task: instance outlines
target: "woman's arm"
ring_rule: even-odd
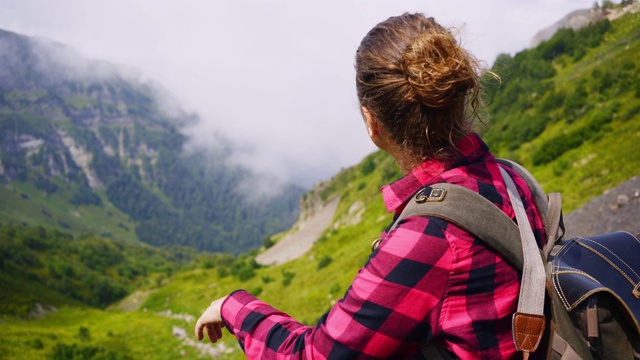
[[[361,357],[386,358],[412,350],[418,351],[417,344],[428,340],[437,329],[439,311],[432,311],[440,306],[449,274],[452,258],[449,244],[445,237],[440,220],[430,222],[430,218],[414,217],[406,220],[387,236],[360,271],[346,294],[319,322],[315,327],[304,326],[286,314],[257,299],[246,291],[234,292],[221,302],[214,302],[219,308],[221,318],[211,321],[210,311],[215,317],[217,309],[207,310],[196,326],[197,334],[200,328],[207,329],[207,324],[223,322],[229,331],[237,337],[248,358],[275,358],[276,354],[298,358],[356,358]]]

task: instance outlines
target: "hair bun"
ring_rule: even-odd
[[[453,35],[446,29],[439,30],[429,29],[416,37],[403,53],[401,64],[405,78],[411,86],[416,100],[427,107],[436,108],[449,107],[451,101],[465,96],[468,91],[473,88],[478,80],[469,54],[459,46]]]

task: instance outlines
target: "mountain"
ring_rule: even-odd
[[[196,149],[188,152],[183,150],[189,140],[184,134],[184,128],[200,120],[197,115],[182,111],[167,91],[142,77],[138,72],[101,61],[87,59],[64,45],[40,38],[33,38],[0,30],[0,187],[1,221],[54,227],[75,233],[92,232],[108,237],[141,241],[154,245],[184,245],[203,250],[239,253],[260,246],[265,237],[290,227],[297,215],[302,189],[232,165],[229,160],[234,148],[221,135],[211,139],[218,150]],[[267,196],[242,189],[253,182],[272,184],[273,194]]]
[[[385,152],[374,152],[357,164],[318,184],[302,196],[299,222],[289,230],[270,237],[262,249],[234,257],[206,254],[168,257],[164,251],[143,256],[134,248],[124,249],[116,268],[96,266],[94,276],[112,277],[114,292],[130,294],[123,300],[110,304],[107,310],[95,309],[105,304],[94,297],[66,297],[55,288],[64,285],[65,273],[82,290],[90,290],[91,281],[82,279],[82,270],[93,263],[104,264],[99,255],[118,256],[112,251],[80,251],[104,247],[106,241],[78,236],[72,239],[56,233],[29,227],[18,230],[6,227],[0,233],[16,240],[10,247],[0,238],[0,287],[11,290],[0,294],[0,339],[0,353],[9,358],[56,359],[73,358],[97,359],[104,358],[131,359],[204,358],[241,359],[245,358],[233,336],[227,333],[214,345],[196,342],[192,334],[195,321],[210,301],[239,288],[243,288],[304,323],[312,325],[340,299],[371,252],[371,243],[392,220],[381,201],[379,187],[402,176],[396,162]],[[640,200],[637,184],[640,166],[640,14],[629,12],[615,20],[606,19],[580,30],[566,29],[536,47],[512,55],[501,55],[492,70],[500,76],[501,83],[489,76],[483,80],[487,93],[487,115],[479,129],[495,155],[519,161],[534,174],[547,192],[562,192],[568,227],[579,227],[586,221],[606,223],[614,215],[627,210],[624,222],[609,222],[619,229],[640,233],[637,210]],[[280,261],[258,261],[278,244],[317,224],[317,219],[325,225],[310,249],[300,256]],[[164,258],[171,271],[153,264],[127,287],[117,268],[125,275],[139,273],[144,268],[129,259],[139,257]],[[101,291],[105,299],[113,299],[111,291]],[[180,265],[181,258],[191,258],[189,265]],[[60,238],[68,241],[51,251]],[[326,209],[334,213],[326,225]],[[58,260],[50,267],[45,265],[52,257]],[[583,217],[584,210],[593,213]]]

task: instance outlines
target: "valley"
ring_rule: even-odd
[[[29,62],[14,62],[6,72],[17,74],[0,83],[0,354],[0,359],[244,359],[234,337],[225,332],[222,341],[213,345],[196,341],[192,331],[196,319],[211,301],[241,287],[311,327],[340,299],[371,252],[370,245],[393,219],[381,202],[379,189],[402,175],[391,156],[377,151],[308,190],[287,184],[279,201],[247,205],[232,189],[247,174],[244,169],[224,167],[226,154],[185,154],[180,151],[186,140],[180,131],[180,123],[194,121],[193,115],[168,116],[156,108],[152,90],[120,78],[62,81],[52,75],[30,76]],[[497,156],[517,160],[533,173],[547,192],[561,191],[568,234],[619,229],[640,234],[640,13],[630,11],[580,29],[563,29],[534,48],[498,57],[491,70],[501,77],[500,84],[486,77],[487,115],[477,129]],[[29,38],[0,31],[0,41],[10,41],[28,57]],[[290,240],[301,246],[297,251],[281,251]]]

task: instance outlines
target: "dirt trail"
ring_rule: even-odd
[[[328,203],[319,208],[305,219],[299,220],[295,227],[298,229],[284,238],[263,253],[256,257],[256,262],[263,265],[278,265],[297,258],[301,256],[311,249],[316,240],[321,236],[322,232],[330,226],[340,199],[336,197]]]
[[[125,312],[135,311],[139,310],[140,306],[145,302],[150,295],[157,291],[157,288],[152,290],[139,290],[132,293],[125,298],[119,302],[110,306],[109,308]]]

